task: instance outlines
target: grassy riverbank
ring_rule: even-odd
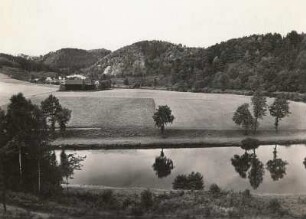
[[[247,137],[257,138],[259,140],[261,145],[265,145],[278,144],[282,145],[299,144],[306,144],[306,131],[302,130],[298,131],[280,131],[277,133],[273,131],[261,131],[254,135],[250,135],[248,136],[242,135],[240,131],[218,131],[196,130],[168,130],[166,135],[162,136],[157,132],[146,130],[142,130],[137,134],[121,131],[114,132],[110,135],[103,131],[97,129],[95,130],[68,130],[64,137],[59,137],[51,143],[53,148],[61,148],[81,150],[84,149],[140,149],[163,148],[180,148],[209,147],[240,146],[243,139]],[[112,132],[110,129],[108,132]]]
[[[119,188],[87,187],[69,187],[69,189],[64,189],[63,195],[45,198],[39,198],[33,195],[9,192],[8,197],[9,206],[8,211],[5,215],[2,209],[0,211],[1,215],[8,218],[107,218],[129,218],[133,217],[142,218],[203,218],[207,217],[214,218],[218,217],[233,218],[302,218],[306,213],[304,206],[306,202],[306,196],[274,195],[265,194],[261,195],[250,194],[249,191],[237,192],[207,189],[203,191],[147,190],[140,188],[129,189]]]

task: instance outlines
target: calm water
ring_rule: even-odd
[[[246,152],[238,147],[207,148],[187,149],[167,149],[163,150],[164,156],[173,161],[174,168],[160,173],[161,178],[159,178],[152,166],[155,162],[156,157],[161,155],[161,149],[139,150],[98,150],[76,151],[66,151],[66,153],[75,153],[81,156],[87,156],[83,164],[82,170],[75,171],[74,177],[69,183],[74,184],[101,185],[107,186],[122,187],[171,188],[175,177],[179,174],[187,174],[193,171],[199,171],[204,177],[204,182],[206,186],[212,183],[216,183],[223,188],[236,190],[237,191],[247,189],[262,193],[306,193],[306,170],[303,162],[306,155],[306,145],[278,146],[275,155],[274,146],[262,146],[255,150],[256,156],[254,156],[253,151],[249,151],[249,161],[243,162],[246,159],[241,159],[237,167],[238,169],[250,165],[249,169],[245,168],[245,178],[241,177],[233,165],[231,159],[236,155],[241,156]],[[274,168],[274,181],[270,172],[267,168],[267,162],[274,159],[274,162],[270,162]],[[284,168],[278,168],[282,163]]]

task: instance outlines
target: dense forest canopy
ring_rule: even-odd
[[[189,90],[196,91],[204,91],[208,89],[256,90],[260,85],[265,91],[273,92],[277,91],[306,93],[306,39],[304,33],[300,34],[293,30],[285,36],[275,33],[270,33],[262,35],[252,35],[219,43],[207,48],[193,48],[162,41],[141,41],[112,52],[105,50],[93,50],[63,49],[46,55],[36,61],[38,69],[49,68],[67,74],[76,72],[85,74],[95,78],[100,77],[105,74],[114,77],[123,77],[142,78],[144,86],[152,84],[152,77],[155,78],[157,86],[167,87],[176,90],[185,91]],[[14,65],[1,58],[5,55],[0,55],[0,66],[7,65]]]

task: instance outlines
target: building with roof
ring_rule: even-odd
[[[71,75],[67,76],[63,83],[64,89],[65,90],[91,90],[95,89],[95,85],[93,81],[89,78],[86,78],[88,77],[82,75],[74,74],[75,75]]]

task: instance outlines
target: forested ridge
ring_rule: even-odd
[[[103,74],[109,74],[119,76],[145,76],[156,75],[160,85],[171,87],[175,90],[188,90],[199,91],[211,88],[216,89],[254,90],[260,85],[267,91],[305,92],[306,88],[306,42],[305,35],[292,31],[285,36],[275,33],[274,34],[256,35],[226,41],[207,48],[192,48],[161,41],[142,41],[122,48],[104,57],[94,65],[87,69],[87,73]]]
[[[262,35],[253,35],[222,42],[207,48],[194,48],[162,41],[140,41],[111,52],[107,50],[93,50],[63,49],[35,59],[22,59],[26,63],[35,63],[22,65],[8,62],[6,55],[0,54],[0,68],[8,65],[32,71],[54,71],[61,74],[78,73],[88,75],[94,78],[101,78],[104,73],[114,78],[131,78],[131,81],[140,80],[143,86],[152,86],[154,77],[154,85],[174,90],[204,92],[212,89],[254,90],[261,86],[265,91],[272,92],[280,91],[305,93],[306,89],[306,39],[304,33],[300,34],[293,30],[285,36],[275,33],[270,33]]]

